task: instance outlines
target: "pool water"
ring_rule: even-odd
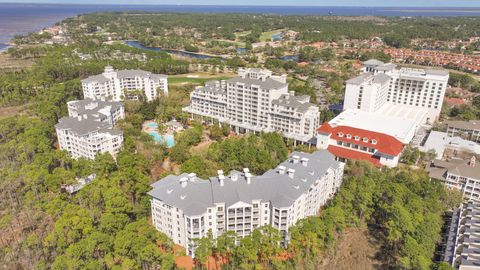
[[[174,136],[169,134],[161,135],[154,131],[150,132],[148,134],[153,137],[153,138],[156,143],[162,143],[164,144],[169,148],[173,147],[175,144]]]
[[[156,123],[148,123],[147,126],[150,127],[154,128],[158,128],[158,124]]]

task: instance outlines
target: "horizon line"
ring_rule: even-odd
[[[377,6],[345,5],[287,5],[258,5],[254,4],[248,5],[244,5],[206,4],[166,4],[146,3],[138,4],[124,3],[120,4],[110,3],[104,3],[100,4],[92,3],[63,3],[41,2],[1,2],[0,0],[0,4],[14,4],[47,5],[59,5],[70,6],[74,5],[85,6],[91,5],[96,6],[202,6],[209,7],[213,6],[224,7],[293,7],[291,8],[300,7],[343,7],[350,8],[348,7],[363,8],[423,8],[444,9],[448,9],[471,8],[480,9],[480,5],[478,6],[418,6],[414,5],[394,6],[385,6],[381,5]]]

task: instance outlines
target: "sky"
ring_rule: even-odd
[[[0,0],[0,3],[47,3],[76,4],[133,4],[140,5],[144,4],[167,5],[173,5],[177,4],[182,5],[256,5],[293,6],[371,6],[412,7],[480,7],[480,0],[248,0],[238,1],[212,0],[129,0],[44,0]]]

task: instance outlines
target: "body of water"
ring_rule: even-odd
[[[294,6],[290,7],[284,6],[226,6],[192,5],[99,5],[57,4],[32,4],[0,3],[0,48],[5,46],[14,35],[37,31],[54,24],[66,18],[80,14],[95,12],[120,11],[170,12],[189,13],[189,12],[204,13],[261,13],[265,14],[302,15],[330,15],[353,16],[458,16],[480,16],[480,8],[449,8],[427,7],[421,8],[399,7],[395,8],[389,7],[322,7]]]
[[[186,57],[198,59],[206,59],[217,58],[224,59],[219,56],[214,56],[198,53],[189,52],[185,51],[177,50],[164,49],[156,47],[150,47],[142,45],[139,41],[126,41],[125,43],[130,46],[140,49],[155,51],[165,52],[171,54],[177,55],[182,57]]]

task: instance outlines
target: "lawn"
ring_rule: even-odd
[[[185,74],[181,75],[169,76],[168,81],[169,84],[194,84],[203,85],[205,82],[213,80],[225,80],[233,77],[236,75],[230,74],[213,75],[201,73],[195,73],[193,74]]]
[[[264,42],[273,40],[272,39],[272,36],[283,32],[286,29],[277,29],[279,30],[274,30],[266,32],[263,32],[260,37],[260,41]]]

